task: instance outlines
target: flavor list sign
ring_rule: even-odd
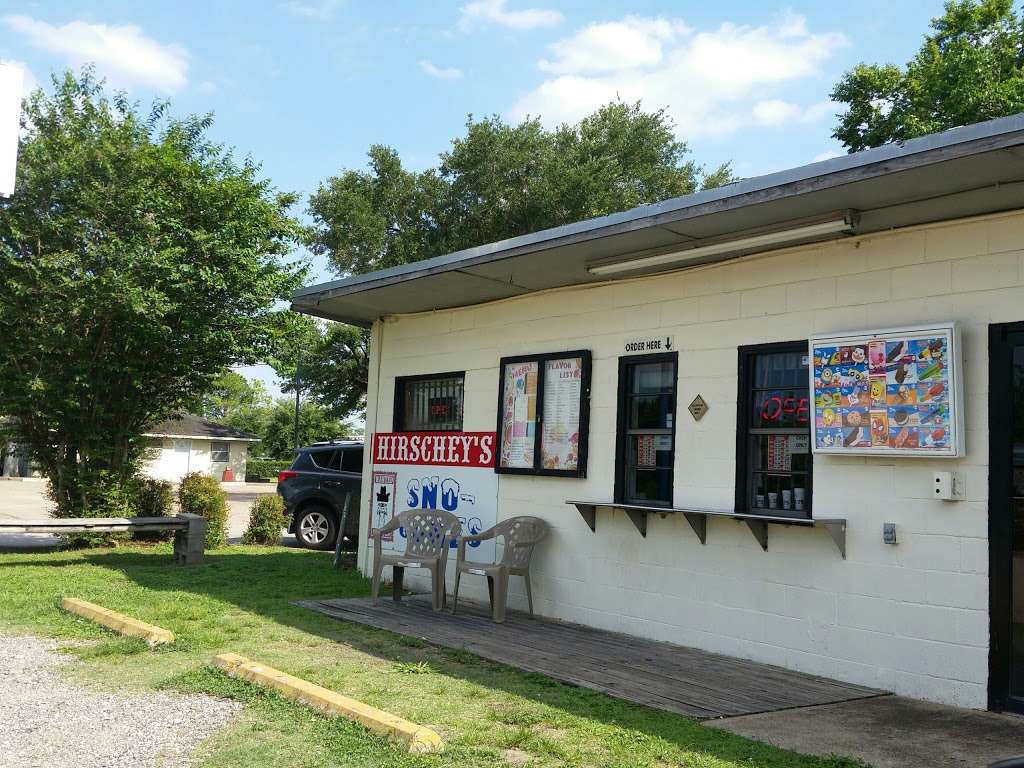
[[[395,514],[411,509],[445,510],[459,518],[464,533],[477,534],[495,525],[497,510],[497,475],[493,472],[496,434],[483,432],[461,433],[425,433],[375,433],[373,439],[373,488],[370,501],[370,529],[383,527]],[[487,542],[470,542],[467,548],[467,558],[479,562],[494,562],[494,540]],[[406,535],[403,528],[382,538],[383,549],[405,551]]]
[[[962,422],[958,338],[955,325],[936,326],[811,339],[811,385],[814,404],[813,445],[816,453],[868,453],[897,455],[961,456]]]
[[[583,361],[581,357],[547,360],[545,366],[541,449],[542,468],[552,470],[574,470],[578,468],[579,454],[580,406],[581,400]]]

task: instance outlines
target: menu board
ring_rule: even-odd
[[[579,462],[580,412],[583,371],[583,359],[579,357],[546,360],[544,373],[541,454],[542,467],[547,470],[576,470]]]
[[[951,324],[811,338],[810,349],[813,364],[809,368],[814,409],[812,444],[815,453],[938,456],[962,456],[963,423],[959,335],[956,325]]]
[[[534,467],[534,452],[537,416],[537,391],[539,362],[537,360],[505,364],[503,370],[503,393],[501,431],[501,449],[498,461],[500,467],[528,469]]]

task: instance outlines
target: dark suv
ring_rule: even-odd
[[[348,508],[343,536],[354,543],[358,540],[362,464],[363,460],[363,443],[355,441],[331,441],[312,445],[299,449],[290,469],[279,473],[277,491],[284,501],[287,513],[290,517],[289,532],[294,534],[302,547],[330,551],[335,546],[343,511]]]

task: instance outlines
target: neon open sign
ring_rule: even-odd
[[[795,416],[796,421],[801,424],[809,424],[809,397],[798,398],[789,393],[771,393],[766,395],[764,400],[759,408],[761,422],[774,422],[791,420]]]

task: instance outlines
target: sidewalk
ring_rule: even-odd
[[[875,768],[982,768],[997,760],[1024,754],[1024,717],[956,708],[894,696],[884,697],[708,721],[705,725],[806,754],[828,755],[835,754],[860,758]]]

